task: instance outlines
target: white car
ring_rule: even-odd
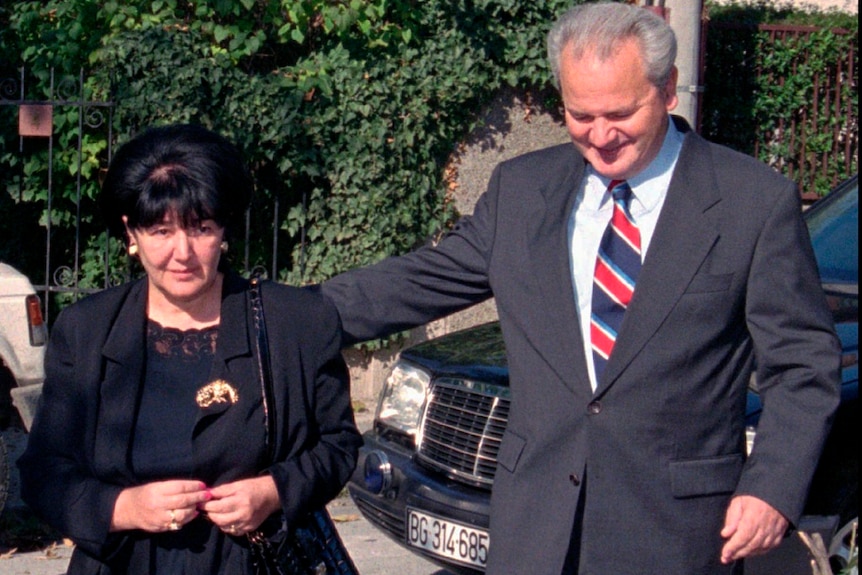
[[[44,356],[48,333],[43,318],[40,300],[28,278],[7,264],[0,263],[0,428],[6,427],[14,414],[12,410],[13,404],[17,409],[25,428],[29,431],[44,379]],[[6,447],[0,436],[0,513],[5,504],[9,483],[9,466]]]

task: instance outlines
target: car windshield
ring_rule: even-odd
[[[806,214],[806,218],[822,281],[826,289],[839,289],[837,285],[829,284],[846,284],[846,288],[857,286],[851,293],[858,296],[858,181],[855,178],[844,187],[837,190],[821,205],[816,205]]]

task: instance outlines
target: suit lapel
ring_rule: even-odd
[[[250,319],[248,312],[249,306],[247,298],[246,281],[238,276],[230,274],[225,276],[219,330],[219,338],[211,372],[211,379],[223,377],[230,371],[229,364],[234,358],[251,356],[249,323]]]
[[[539,212],[525,215],[528,232],[527,240],[533,256],[529,264],[541,294],[541,303],[532,310],[534,319],[525,331],[534,348],[567,386],[576,392],[590,389],[582,336],[579,326],[571,273],[567,227],[579,186],[584,175],[585,165],[582,158],[571,145],[571,159],[561,176],[551,182],[542,194],[543,203],[538,202],[532,207]]]
[[[218,339],[215,352],[205,386],[210,386],[219,380],[227,383],[234,389],[240,392],[240,398],[247,394],[249,390],[242,389],[242,382],[250,381],[249,375],[236,373],[240,364],[231,365],[232,360],[239,357],[246,357],[250,355],[248,328],[247,303],[244,291],[234,291],[237,286],[229,286],[228,283],[237,283],[237,279],[226,279],[222,297]],[[192,435],[197,436],[200,422],[206,418],[218,417],[232,406],[234,402],[222,401],[199,407],[195,430]],[[252,392],[258,391],[252,388]]]
[[[246,389],[247,382],[258,381],[250,371],[246,372],[251,364],[247,361],[234,362],[234,360],[251,356],[248,304],[244,280],[232,275],[225,278],[219,328],[219,336],[208,380],[209,383],[219,379],[227,381],[231,386],[240,391],[240,397],[250,393],[258,394],[260,390],[256,385]],[[205,417],[220,414],[231,406],[227,403],[220,403],[199,412],[198,423]]]
[[[606,391],[658,330],[697,272],[720,235],[716,211],[711,209],[721,201],[709,156],[710,152],[707,142],[689,131],[686,136],[659,220],[639,277],[633,300],[630,304],[598,393]]]
[[[102,360],[104,364],[104,375],[100,389],[100,401],[98,413],[98,430],[95,449],[96,465],[112,476],[132,478],[131,470],[128,466],[128,458],[141,390],[144,367],[145,349],[147,284],[145,279],[131,287],[127,296],[122,302],[102,348]]]
[[[207,467],[214,460],[213,451],[221,449],[233,439],[225,434],[236,435],[237,425],[243,426],[250,406],[261,396],[260,386],[253,370],[253,362],[248,360],[251,353],[247,293],[245,280],[231,274],[225,276],[221,307],[218,339],[215,353],[207,382],[224,381],[237,391],[239,401],[215,403],[207,407],[199,409],[192,434],[194,449],[194,468],[202,477],[217,472]],[[215,425],[221,419],[232,421],[232,425]]]

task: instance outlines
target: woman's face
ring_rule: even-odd
[[[148,276],[150,288],[168,300],[177,303],[191,303],[209,292],[218,276],[218,266],[221,254],[221,244],[224,238],[224,228],[209,219],[202,220],[187,228],[182,226],[182,220],[174,213],[168,213],[160,223],[147,227],[131,229],[127,227],[131,245],[137,245],[139,258]]]

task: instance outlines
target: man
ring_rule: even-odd
[[[670,113],[676,106],[675,38],[666,23],[646,10],[624,4],[584,4],[563,15],[548,36],[549,57],[564,101],[567,128],[574,143],[531,153],[498,165],[477,208],[437,245],[339,276],[323,284],[323,291],[336,302],[349,338],[362,340],[421,324],[495,295],[508,356],[513,406],[499,455],[491,506],[491,547],[487,574],[722,574],[739,572],[742,559],[774,548],[801,513],[807,489],[838,400],[838,346],[826,308],[794,184],[753,159],[704,141]],[[743,422],[747,388],[755,359],[764,408],[753,453],[746,459]]]

